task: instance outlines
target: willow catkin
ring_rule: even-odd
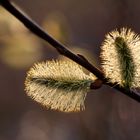
[[[140,87],[140,37],[132,31],[129,29],[123,28],[119,31],[115,30],[106,35],[105,41],[104,42],[101,48],[101,56],[102,66],[105,76],[109,81],[113,83],[117,83],[123,87],[127,89],[136,88]]]
[[[63,61],[65,60],[55,60],[57,61],[52,60],[54,61],[49,61],[36,64],[31,68],[27,74],[27,77],[25,83],[25,89],[28,95],[34,99],[34,100],[51,109],[63,111],[68,112],[84,110],[85,106],[84,105],[84,101],[87,93],[90,88],[90,84],[96,79],[93,75],[87,75],[83,72],[82,67],[75,63],[75,62],[69,60]]]

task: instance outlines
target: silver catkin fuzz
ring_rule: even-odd
[[[113,83],[117,83],[123,87],[127,89],[135,88],[139,88],[140,86],[140,37],[130,29],[123,28],[119,31],[115,30],[106,35],[105,41],[103,43],[101,49],[101,56],[102,66],[105,76],[109,81]]]
[[[70,60],[55,60],[57,61],[51,60],[53,61],[49,61],[36,64],[31,68],[27,74],[26,80],[25,83],[25,89],[27,93],[27,95],[33,98],[34,100],[51,109],[58,110],[66,112],[72,112],[77,111],[84,110],[85,106],[84,107],[84,102],[86,95],[90,88],[90,84],[96,79],[93,75],[88,75],[84,73],[81,66]]]

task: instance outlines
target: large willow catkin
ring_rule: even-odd
[[[49,61],[41,63],[36,64],[31,68],[27,74],[27,77],[25,83],[25,89],[28,95],[34,99],[36,101],[47,107],[52,109],[57,110],[68,112],[84,110],[85,106],[84,105],[84,101],[87,93],[90,88],[90,84],[96,79],[93,75],[88,75],[83,72],[82,67],[75,63],[75,62],[69,60],[63,61],[65,60],[55,60],[57,61],[52,60],[54,61]]]
[[[104,42],[101,48],[102,49],[101,54],[102,66],[105,76],[109,81],[113,83],[117,83],[123,87],[127,89],[136,88],[140,87],[140,37],[132,31],[129,29],[123,28],[119,31],[115,30],[106,35],[105,41]]]

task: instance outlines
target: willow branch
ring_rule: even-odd
[[[140,102],[140,95],[133,91],[127,90],[123,88],[118,85],[114,85],[114,84],[108,82],[101,70],[94,66],[90,63],[84,58],[84,59],[79,55],[77,55],[73,53],[69,50],[62,44],[56,40],[48,34],[38,25],[32,20],[23,13],[17,8],[16,7],[11,1],[7,0],[0,0],[0,4],[8,11],[13,15],[26,26],[29,30],[42,39],[46,41],[56,49],[61,55],[65,56],[74,61],[85,68],[92,73],[105,84],[116,89],[122,93],[126,95],[139,102]]]

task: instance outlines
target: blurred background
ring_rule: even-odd
[[[109,87],[105,86],[98,90],[90,92],[85,100],[86,107],[85,111],[78,113],[69,113],[69,114],[51,110],[47,110],[26,96],[24,89],[24,84],[26,73],[35,62],[48,60],[51,59],[61,58],[61,56],[48,44],[31,33],[12,16],[0,7],[0,85],[0,140],[91,140],[95,139],[96,140],[140,140],[140,104],[124,95]],[[136,33],[140,33],[140,22],[139,18],[140,6],[140,1],[136,0],[66,0],[42,0],[38,1],[32,0],[14,0],[15,3],[49,33],[75,53],[79,53],[86,56],[90,62],[99,67],[100,67],[100,60],[99,55],[100,51],[100,47],[104,39],[105,34],[116,28],[127,27],[132,28]]]

